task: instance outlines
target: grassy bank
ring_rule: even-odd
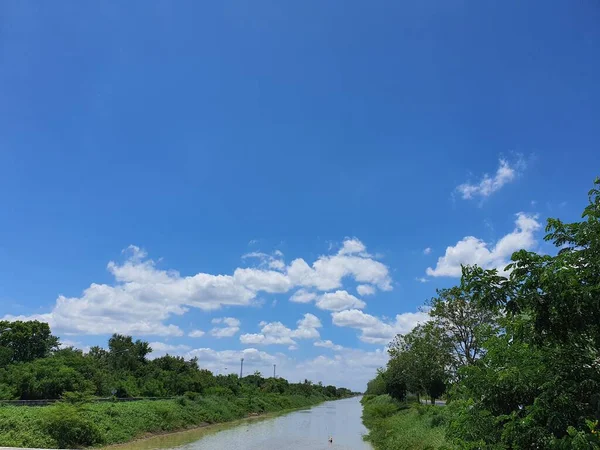
[[[176,400],[144,401],[119,403],[92,403],[73,405],[64,403],[41,407],[28,407],[0,406],[0,446],[21,447],[68,448],[105,445],[126,442],[154,433],[175,431],[210,423],[222,423],[246,417],[251,414],[257,414],[311,406],[326,400],[324,396],[313,396],[265,394],[258,396],[246,398],[225,397],[215,396],[191,399],[183,397]]]
[[[393,450],[398,449],[413,449],[417,450],[451,448],[445,439],[446,410],[442,407],[420,405],[415,402],[398,402],[385,395],[379,396],[364,396],[362,400],[363,406],[363,422],[370,432],[365,438],[377,449]]]

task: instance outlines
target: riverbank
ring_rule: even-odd
[[[0,446],[15,447],[60,448],[75,448],[93,446],[100,446],[123,443],[158,434],[184,430],[212,424],[230,422],[250,416],[296,409],[312,406],[328,399],[322,396],[313,396],[266,394],[258,396],[245,398],[215,396],[192,399],[182,397],[175,400],[143,401],[132,403],[92,403],[72,405],[62,403],[43,407],[22,407],[8,406],[0,407]]]
[[[365,437],[375,448],[385,450],[389,449],[402,448],[418,450],[431,449],[451,448],[445,438],[446,409],[436,406],[428,406],[413,402],[397,402],[386,395],[366,396],[362,398],[363,410],[362,419],[369,432]]]

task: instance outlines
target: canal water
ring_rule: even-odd
[[[182,450],[280,450],[286,449],[299,450],[369,450],[373,448],[361,438],[367,431],[361,421],[362,407],[357,397],[323,403],[309,409],[298,411],[272,418],[244,421],[234,426],[223,425],[223,429],[196,430],[157,437],[120,446],[119,449],[136,450],[147,450],[157,448],[176,448]],[[330,435],[333,439],[333,443],[327,442]]]

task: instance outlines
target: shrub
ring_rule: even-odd
[[[200,394],[196,392],[188,391],[187,390],[184,394],[184,397],[192,401],[195,401],[199,399],[200,398]]]
[[[91,420],[82,416],[80,412],[74,407],[65,405],[61,405],[56,407],[46,421],[46,431],[57,443],[60,448],[77,448],[104,443],[104,439],[95,423]]]
[[[212,387],[210,387],[206,389],[205,390],[205,394],[209,396],[212,395],[217,396],[228,397],[232,397],[234,396],[234,392],[230,389],[226,387],[216,386]]]

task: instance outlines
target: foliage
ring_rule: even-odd
[[[428,407],[398,402],[385,395],[372,398],[363,402],[363,421],[369,429],[369,434],[364,438],[371,442],[376,449],[388,450],[395,449],[434,449],[449,448],[444,436],[444,426],[448,419],[444,408],[430,406]]]
[[[250,414],[273,412],[310,406],[328,399],[321,395],[306,396],[301,395],[260,394],[251,405],[245,398],[204,397],[174,399],[153,401],[88,403],[77,407],[65,404],[58,404],[42,407],[18,407],[10,406],[0,407],[0,446],[55,448],[75,448],[92,445],[103,445],[129,441],[150,432],[161,432],[177,430],[209,423],[220,423],[245,417]]]
[[[380,369],[377,374],[375,378],[368,382],[367,387],[365,394],[370,395],[382,395],[386,393],[386,382],[384,378],[385,371]]]
[[[10,363],[27,362],[32,361],[37,358],[48,357],[52,350],[58,348],[59,340],[51,334],[49,324],[37,321],[0,321],[0,367],[4,367]]]
[[[458,286],[441,290],[431,303],[432,321],[395,340],[390,346],[390,361],[386,373],[392,368],[403,373],[408,389],[416,393],[434,380],[444,380],[451,385],[447,415],[430,423],[446,423],[447,439],[459,448],[480,449],[536,448],[541,449],[600,449],[598,426],[600,412],[600,179],[596,179],[580,222],[565,223],[558,219],[548,219],[545,240],[555,244],[556,254],[539,254],[522,250],[514,253],[506,270],[508,276],[499,275],[496,270],[485,270],[479,267],[463,267],[461,282]],[[450,340],[450,364],[440,360],[434,365],[426,345],[419,347],[428,326],[438,330]],[[386,436],[395,433],[394,426],[407,426],[404,422],[392,423],[402,412],[386,420]],[[444,365],[452,370],[446,373],[440,370]],[[366,412],[372,400],[364,403]],[[442,338],[440,348],[447,349]],[[386,440],[386,445],[396,445]]]
[[[452,344],[444,330],[432,321],[418,326],[406,335],[398,335],[389,347],[390,359],[386,373],[386,377],[390,376],[397,380],[404,379],[405,388],[416,394],[424,393],[430,396],[433,401],[444,393],[450,374],[449,369],[452,363]]]
[[[45,422],[46,431],[51,438],[55,440],[59,448],[75,448],[102,443],[103,438],[98,427],[94,421],[87,417],[74,407],[65,405],[60,405],[53,408],[52,413],[45,418]]]
[[[210,371],[199,367],[198,360],[167,355],[151,360],[147,359],[152,347],[146,342],[116,334],[109,339],[108,349],[94,347],[86,354],[74,348],[57,349],[58,340],[52,336],[47,325],[36,322],[3,322],[0,327],[0,400],[21,399],[25,400],[56,399],[62,400],[50,406],[28,408],[0,405],[0,446],[52,448],[60,447],[73,448],[128,441],[148,432],[171,431],[202,424],[228,421],[254,414],[309,406],[325,400],[343,398],[353,395],[349,389],[314,384],[307,380],[301,383],[291,383],[281,378],[263,378],[259,372],[240,379],[236,374],[214,376]],[[93,403],[94,397],[108,397],[114,394],[114,399],[143,396],[152,397],[171,397],[172,400],[141,401],[118,403],[107,402]]]

